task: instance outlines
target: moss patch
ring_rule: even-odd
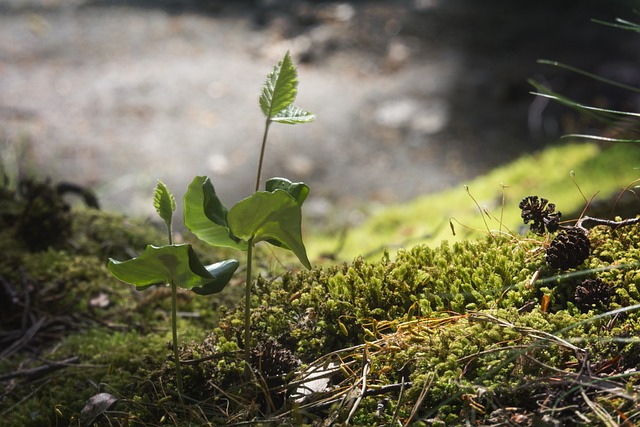
[[[114,280],[105,269],[107,257],[127,258],[161,238],[155,226],[90,209],[73,210],[70,231],[45,249],[21,246],[12,227],[3,229],[2,244],[8,251],[0,267],[3,284],[2,338],[7,344],[0,362],[0,378],[3,388],[0,404],[0,425],[83,425],[81,413],[89,398],[104,391],[118,399],[116,405],[98,416],[94,425],[220,425],[256,421],[263,425],[321,425],[326,422],[371,425],[406,423],[419,426],[480,424],[488,425],[512,422],[600,425],[604,416],[627,417],[635,421],[639,410],[636,366],[640,363],[640,272],[640,228],[636,225],[612,229],[600,226],[589,231],[590,255],[579,267],[561,272],[545,264],[545,251],[555,234],[539,236],[501,233],[472,240],[415,245],[372,260],[358,257],[352,262],[295,272],[273,266],[272,254],[259,250],[256,262],[262,272],[252,295],[252,343],[242,343],[243,302],[230,296],[243,288],[238,281],[217,297],[197,297],[182,291],[179,295],[181,355],[186,393],[184,407],[177,397],[169,340],[169,296],[166,287],[139,292]],[[327,384],[310,387],[309,376],[326,373]],[[251,375],[247,375],[242,348],[251,345]],[[227,257],[195,246],[207,258]],[[582,303],[591,291],[598,304]],[[562,211],[564,201],[548,196]]]
[[[376,257],[386,248],[394,253],[400,247],[421,243],[437,246],[444,239],[452,242],[478,238],[487,232],[487,226],[490,230],[519,232],[522,227],[518,202],[526,196],[537,194],[555,203],[564,214],[580,213],[586,205],[582,192],[587,199],[595,196],[594,202],[596,206],[613,195],[618,196],[625,187],[638,178],[638,146],[619,144],[603,150],[593,143],[573,143],[548,148],[543,151],[527,155],[507,165],[466,183],[468,193],[462,186],[417,198],[410,202],[381,208],[373,213],[359,226],[349,228],[344,242],[340,244],[339,232],[332,235],[310,236],[307,240],[311,258],[315,258],[322,254],[331,254],[345,260],[349,260],[361,255]],[[471,196],[475,199],[480,207],[487,214],[481,214]],[[612,207],[612,203],[606,203],[606,215]],[[455,236],[448,223],[451,219],[455,230]],[[580,190],[573,184],[572,173]]]
[[[120,398],[138,402],[124,418],[150,418],[160,411],[155,402],[143,401],[136,396],[148,377],[148,367],[162,363],[168,355],[166,344],[169,340],[169,294],[164,287],[142,293],[115,280],[106,269],[107,257],[126,258],[137,255],[148,243],[161,242],[162,234],[154,224],[79,206],[72,209],[51,184],[34,182],[14,188],[0,187],[0,246],[3,252],[0,264],[0,382],[3,388],[0,397],[0,426],[81,425],[80,414],[88,398],[101,391],[111,392]],[[221,299],[198,297],[181,291],[181,325],[185,342],[203,339],[206,331],[217,324],[216,308]],[[21,230],[26,220],[20,216],[29,206],[39,206],[38,214],[50,218],[64,218],[64,228],[53,228],[49,223],[31,222],[29,236],[44,236],[40,244],[26,244]],[[38,188],[37,197],[24,192],[23,188]],[[203,258],[214,258],[210,250]]]
[[[505,422],[513,416],[532,422],[543,417],[562,423],[597,425],[599,418],[590,405],[614,405],[614,389],[633,389],[636,380],[634,368],[638,361],[638,297],[636,283],[638,226],[613,231],[602,226],[591,231],[592,255],[581,268],[562,273],[545,266],[542,249],[546,244],[545,238],[500,238],[441,245],[438,249],[423,245],[400,251],[395,259],[385,256],[379,261],[357,260],[350,264],[261,280],[256,289],[252,316],[254,348],[275,340],[276,354],[292,354],[302,366],[280,374],[280,383],[272,388],[248,387],[237,351],[241,346],[241,307],[224,315],[219,327],[201,344],[190,346],[185,355],[195,352],[203,362],[190,366],[196,373],[193,378],[216,378],[196,388],[199,394],[204,388],[208,403],[221,410],[231,397],[238,402],[254,402],[253,406],[236,405],[234,416],[242,419],[295,420],[311,423],[314,418],[350,421],[355,425],[375,425],[397,419],[421,425],[462,425],[466,422]],[[598,277],[617,290],[608,308],[585,310],[576,308],[574,291],[584,279]],[[331,366],[339,367],[331,374],[331,384],[298,406],[287,406],[281,395],[296,391],[295,384],[315,369],[329,370]],[[257,376],[269,370],[283,358],[257,349],[253,361]],[[366,370],[367,393],[352,414],[357,392],[362,386]],[[639,404],[630,393],[618,403],[635,408]],[[172,378],[169,364],[160,371],[167,382]]]

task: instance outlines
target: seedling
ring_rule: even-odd
[[[271,123],[276,122],[291,124],[304,123],[314,120],[315,116],[293,105],[297,94],[297,71],[288,52],[267,78],[259,99],[260,107],[266,118],[257,172],[254,194],[238,203],[228,210],[217,196],[213,185],[208,177],[198,176],[192,181],[184,198],[184,224],[200,239],[213,246],[245,250],[247,254],[244,339],[245,361],[250,361],[250,300],[252,284],[252,255],[254,245],[261,241],[292,251],[306,268],[311,268],[302,239],[301,230],[301,207],[309,192],[308,186],[303,183],[295,183],[283,178],[273,178],[266,181],[264,192],[259,189],[268,133]],[[140,257],[125,261],[109,260],[109,269],[115,277],[142,290],[154,285],[170,285],[172,290],[172,321],[173,347],[179,396],[182,400],[182,381],[177,343],[176,300],[178,286],[202,295],[207,295],[222,291],[238,267],[238,262],[232,259],[204,267],[189,244],[173,244],[172,231],[172,217],[176,207],[174,196],[160,180],[155,190],[154,203],[157,212],[167,225],[169,245],[160,247],[149,245]]]
[[[162,182],[158,181],[154,196],[154,207],[167,226],[168,240],[169,245],[157,247],[149,244],[143,253],[138,257],[125,261],[110,260],[108,266],[111,273],[120,280],[133,285],[139,290],[143,290],[155,285],[167,285],[171,287],[172,293],[171,325],[172,333],[172,340],[177,384],[179,396],[182,402],[183,386],[178,349],[177,322],[177,290],[178,286],[200,295],[208,295],[222,291],[238,267],[238,261],[231,259],[207,266],[203,266],[190,244],[173,244],[172,227],[172,217],[176,207],[174,196]]]
[[[266,119],[257,171],[254,194],[239,202],[228,211],[217,196],[213,185],[208,177],[200,176],[194,178],[184,198],[184,216],[185,224],[197,237],[213,246],[226,247],[247,251],[247,263],[245,297],[245,314],[244,337],[245,359],[248,363],[250,352],[250,300],[252,285],[252,257],[254,245],[261,241],[292,251],[306,268],[311,268],[302,239],[301,230],[301,207],[309,192],[309,187],[303,183],[295,183],[283,178],[273,178],[266,181],[264,190],[260,191],[260,185],[267,139],[270,126],[273,122],[289,124],[305,123],[315,120],[314,115],[293,105],[297,94],[297,71],[288,52],[268,76],[262,90],[259,100],[260,107]]]

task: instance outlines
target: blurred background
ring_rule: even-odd
[[[193,0],[125,1],[43,0],[0,0],[0,152],[6,169],[14,174],[33,173],[86,186],[96,192],[103,208],[138,215],[152,214],[152,191],[159,178],[180,198],[195,175],[209,175],[227,207],[252,192],[264,123],[257,99],[267,74],[289,49],[300,73],[297,105],[318,115],[316,122],[308,125],[275,125],[271,128],[264,177],[279,176],[308,183],[312,192],[304,213],[318,219],[336,211],[351,212],[368,203],[390,204],[457,185],[525,153],[538,150],[567,132],[606,132],[576,113],[530,94],[529,77],[589,105],[638,111],[639,95],[605,86],[555,67],[536,63],[539,58],[555,60],[632,85],[640,85],[638,38],[634,34],[594,23],[592,19],[611,21],[618,17],[635,20],[632,1],[401,0],[359,1],[263,0],[247,1]]]

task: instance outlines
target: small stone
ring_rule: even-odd
[[[85,405],[80,414],[80,420],[83,426],[91,425],[96,418],[114,405],[118,399],[109,393],[98,393],[87,400]]]

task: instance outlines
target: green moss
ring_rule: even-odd
[[[0,425],[79,425],[79,414],[87,399],[100,391],[110,392],[120,399],[118,410],[122,409],[124,419],[134,423],[141,419],[160,421],[174,411],[171,401],[165,406],[156,404],[163,392],[170,392],[171,388],[154,385],[155,394],[149,393],[144,386],[154,367],[160,366],[167,360],[169,336],[169,299],[164,288],[141,293],[113,278],[105,268],[108,257],[127,258],[142,250],[149,243],[159,242],[160,231],[155,225],[114,214],[81,207],[70,209],[59,200],[48,205],[40,198],[30,200],[5,187],[0,187],[0,246],[4,254],[0,261],[0,332],[8,344],[2,348],[1,373],[33,369],[76,356],[79,362],[34,379],[18,377],[10,381],[11,386],[3,390],[0,402]],[[18,216],[29,203],[63,212],[71,223],[64,233],[49,233],[45,245],[25,244]],[[206,332],[217,324],[217,298],[194,297],[190,293],[180,292],[181,308],[185,314],[180,318],[182,339],[202,341]],[[38,186],[39,192],[55,198],[55,191],[44,184]],[[211,251],[204,257],[216,258]]]
[[[269,295],[258,295],[259,305],[253,312],[253,322],[258,334],[263,330],[277,330],[279,335],[298,343],[298,350],[309,357],[318,357],[322,352],[348,345],[364,333],[359,323],[365,321],[388,321],[404,318],[412,307],[418,307],[416,314],[428,315],[433,312],[445,310],[464,312],[468,304],[473,304],[478,310],[513,303],[502,297],[506,289],[520,287],[519,282],[526,280],[525,271],[506,268],[504,263],[495,268],[489,262],[502,257],[514,258],[509,250],[502,251],[504,240],[497,242],[488,239],[485,243],[472,244],[466,243],[456,244],[452,249],[445,243],[437,251],[423,245],[400,253],[395,261],[384,259],[379,262],[369,262],[357,258],[353,264],[293,275],[285,274],[280,280],[263,286],[269,288]],[[313,342],[319,348],[303,348]],[[340,324],[344,325],[347,335],[340,330]],[[273,325],[270,319],[278,319],[278,325]]]
[[[149,244],[163,244],[166,237],[158,225],[144,220],[134,220],[117,213],[108,213],[93,209],[87,209],[81,207],[74,209],[73,231],[74,237],[71,243],[76,251],[99,256],[102,260],[110,258],[127,259],[143,250]]]
[[[510,230],[516,232],[522,228],[518,203],[522,198],[534,194],[544,197],[556,204],[558,209],[566,215],[573,212],[581,212],[585,205],[583,194],[588,198],[594,195],[596,203],[613,195],[617,196],[624,187],[638,178],[638,147],[628,144],[618,144],[606,149],[600,149],[596,143],[572,143],[548,148],[539,152],[525,155],[519,159],[487,174],[464,183],[481,208],[489,213],[491,217],[481,214],[474,202],[462,185],[436,193],[422,196],[408,202],[380,208],[370,213],[363,224],[349,228],[343,245],[339,244],[340,233],[316,236],[311,234],[305,237],[311,259],[328,253],[347,260],[366,253],[376,257],[385,248],[392,250],[412,244],[423,243],[436,247],[444,240],[457,241],[479,237],[487,233],[486,221],[490,229],[503,232]],[[452,234],[449,224],[451,218],[456,232]],[[574,174],[579,191],[570,174]],[[340,246],[340,252],[333,253]]]
[[[477,419],[487,415],[476,408],[495,408],[495,402],[532,411],[528,394],[555,387],[543,381],[534,387],[532,381],[579,369],[583,349],[591,356],[593,365],[618,357],[624,366],[635,366],[638,343],[620,344],[619,337],[639,332],[636,312],[627,313],[624,326],[610,325],[611,316],[596,317],[597,312],[581,313],[573,304],[573,290],[586,277],[602,277],[619,289],[612,302],[615,308],[637,303],[636,266],[639,228],[634,226],[615,231],[600,226],[591,231],[592,255],[587,262],[590,268],[561,274],[544,266],[544,239],[486,238],[480,241],[444,243],[435,249],[422,244],[399,252],[393,261],[386,255],[374,262],[358,258],[350,264],[283,275],[273,280],[261,279],[256,289],[252,322],[256,342],[276,337],[283,346],[291,349],[307,363],[332,351],[342,354],[341,360],[357,359],[357,363],[349,367],[356,379],[362,362],[353,348],[370,342],[371,382],[380,385],[398,383],[402,369],[412,382],[399,413],[405,420],[426,386],[418,419],[440,420],[447,425],[461,425],[472,411]],[[366,426],[377,421],[371,417],[373,400],[368,400],[355,417]],[[238,314],[231,312],[224,318],[232,336],[240,334]],[[542,309],[543,295],[551,302]],[[538,269],[538,280],[532,281]],[[557,398],[570,398],[570,393]]]
[[[3,403],[8,407],[19,403],[19,411],[14,411],[10,421],[0,419],[0,425],[15,425],[36,426],[47,425],[55,420],[61,424],[71,423],[77,426],[80,412],[89,398],[102,391],[110,392],[121,398],[124,391],[134,386],[136,376],[141,377],[150,360],[163,360],[167,351],[163,348],[170,337],[166,336],[141,334],[135,331],[115,331],[107,329],[95,328],[90,330],[71,335],[60,343],[54,350],[43,355],[44,360],[63,360],[71,356],[78,357],[79,362],[48,375],[43,384],[20,388],[6,396]],[[24,369],[42,364],[38,360],[27,364],[21,363],[19,369]]]
[[[611,229],[599,226],[590,231],[591,255],[581,267],[561,273],[544,265],[544,249],[550,239],[544,237],[507,235],[402,248],[393,256],[386,252],[375,262],[358,256],[353,262],[295,272],[264,268],[252,294],[252,376],[248,376],[242,354],[243,303],[217,297],[205,298],[180,291],[180,336],[187,405],[181,407],[175,394],[175,372],[169,349],[169,293],[163,286],[140,293],[114,280],[105,269],[106,257],[128,257],[158,235],[155,226],[91,210],[78,210],[65,243],[33,252],[17,242],[2,264],[3,277],[21,291],[28,290],[36,314],[63,325],[49,349],[40,343],[38,359],[26,349],[0,361],[2,372],[39,366],[43,361],[79,357],[81,363],[48,375],[40,382],[19,381],[0,403],[0,414],[12,413],[21,425],[77,425],[80,412],[89,396],[106,390],[120,399],[115,412],[102,418],[103,422],[155,425],[220,425],[231,422],[275,419],[298,426],[335,415],[340,422],[347,419],[351,406],[338,406],[349,390],[359,390],[363,368],[368,367],[368,390],[392,390],[363,397],[350,422],[354,425],[380,425],[391,422],[395,411],[402,424],[412,416],[412,425],[496,424],[504,407],[519,414],[539,413],[536,396],[545,396],[551,416],[571,424],[576,408],[596,420],[575,384],[577,378],[593,382],[605,378],[632,394],[637,392],[635,368],[640,364],[640,315],[633,306],[640,303],[640,226]],[[334,399],[333,405],[286,406],[287,384],[298,379],[307,366],[325,365],[330,362],[342,364],[343,370],[335,375],[326,400]],[[576,305],[574,290],[586,278],[598,278],[614,289],[609,308],[620,312],[608,314],[603,306],[583,313]],[[622,406],[627,413],[638,413],[636,399],[609,395],[606,388],[595,392],[585,385],[582,389],[613,414]],[[22,305],[2,313],[12,319],[2,327],[18,327]],[[258,249],[257,266],[271,265],[270,254]],[[105,294],[110,304],[102,308],[92,303],[93,297]],[[240,278],[228,291],[242,290]],[[17,234],[5,232],[1,239],[13,240]],[[400,397],[398,384],[408,381]],[[379,411],[378,403],[386,398],[387,404]],[[204,254],[215,260],[217,253]]]
[[[619,340],[640,333],[640,317],[634,312],[627,313],[623,322],[610,325],[611,317],[594,317],[598,312],[582,313],[572,304],[572,289],[586,277],[603,277],[617,288],[612,304],[619,308],[638,303],[636,262],[638,257],[638,226],[614,231],[599,226],[591,232],[592,253],[582,274],[558,273],[543,266],[542,239],[486,238],[480,241],[445,243],[436,248],[420,245],[400,251],[393,260],[387,255],[375,262],[357,258],[353,263],[261,278],[254,289],[252,318],[254,347],[276,338],[278,347],[309,363],[333,351],[343,361],[351,361],[352,377],[341,375],[342,388],[355,383],[362,368],[363,343],[368,343],[370,370],[368,381],[372,387],[382,387],[408,380],[413,384],[405,390],[398,412],[399,420],[407,420],[419,398],[423,400],[413,422],[461,426],[468,418],[483,419],[498,404],[532,411],[530,395],[554,386],[543,379],[579,369],[580,355],[571,345],[587,349],[595,366],[619,356],[622,367],[638,364],[638,343]],[[96,390],[88,388],[81,393],[69,392],[83,382],[102,383],[124,400],[118,406],[131,422],[156,422],[173,417],[183,423],[226,422],[219,412],[227,404],[236,418],[268,417],[270,401],[283,398],[276,388],[269,392],[246,381],[241,349],[242,310],[220,310],[219,326],[203,339],[208,322],[181,319],[184,332],[181,360],[193,362],[182,365],[189,399],[209,405],[199,407],[204,413],[176,406],[176,400],[169,397],[175,380],[172,362],[166,358],[168,298],[163,287],[133,297],[135,310],[145,314],[139,320],[165,326],[164,332],[149,334],[148,324],[141,332],[127,328],[118,332],[97,329],[68,337],[50,357],[58,359],[77,354],[89,368],[70,368],[52,383],[56,398],[37,393],[20,404],[20,421],[29,426],[57,419],[61,422],[76,420],[84,403]],[[46,283],[59,276],[76,285],[104,278],[99,267],[83,273],[82,265],[92,266],[90,259],[75,258],[66,252],[52,250],[25,258],[34,278]],[[384,410],[376,415],[379,399],[371,396],[362,400],[351,421],[358,426],[389,422],[396,408],[397,388]],[[181,304],[193,310],[201,300],[183,293]],[[551,301],[546,311],[541,309],[542,295],[547,295]],[[267,359],[263,356],[255,360],[263,370]],[[344,421],[349,410],[343,408],[340,416]],[[538,281],[530,280],[539,268]],[[25,396],[14,395],[13,403]]]

